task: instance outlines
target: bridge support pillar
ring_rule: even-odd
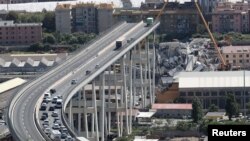
[[[115,96],[116,110],[116,118],[117,124],[116,122],[117,126],[117,131],[118,137],[121,137],[120,124],[120,113],[118,109],[119,107],[118,99],[117,88],[117,76],[116,72],[117,74],[116,70],[117,71],[115,67],[113,69],[114,74],[114,78],[115,92]]]
[[[105,137],[104,135],[106,134],[104,134],[105,130],[105,125],[104,127],[105,123],[105,116],[106,118],[105,113],[105,101],[106,103],[105,98],[105,77],[104,73],[102,74],[101,75],[101,81],[100,79],[101,83],[101,87],[100,87],[101,89],[99,91],[99,96],[101,100],[101,108],[100,117],[101,131],[100,129],[101,133],[101,140],[104,141]]]
[[[155,51],[155,30],[153,33],[153,88],[152,92],[153,96],[153,102],[155,102],[155,71],[156,73],[155,68],[155,56],[156,58]]]
[[[81,118],[82,113],[80,111],[78,114],[78,133],[80,136],[81,130],[81,121],[82,123]],[[81,109],[80,100],[81,102],[81,95],[82,91],[79,91],[78,94],[78,108]]]
[[[85,88],[83,86],[82,90],[83,96],[84,111],[84,119],[85,133],[86,133],[85,137],[88,138],[89,137],[88,128],[88,123],[87,110],[87,106],[86,101],[87,103],[86,98]]]
[[[152,84],[151,79],[151,66],[150,62],[149,49],[149,40],[147,37],[146,47],[147,55],[147,59],[148,71],[147,69],[148,75],[148,79],[149,83],[148,81],[149,85],[148,83],[149,89],[150,102],[151,106],[154,102],[153,102],[152,87],[152,86],[151,82]]]
[[[130,134],[129,133],[129,129],[128,118],[128,101],[127,97],[128,99],[127,92],[127,86],[126,82],[127,84],[126,77],[126,67],[125,63],[126,55],[124,55],[122,59],[122,67],[123,71],[122,69],[123,77],[123,92],[124,96],[123,94],[125,105],[125,113],[126,127],[126,135]]]
[[[139,52],[140,64],[139,62],[140,68],[140,83],[141,93],[142,107],[143,109],[145,106],[144,92],[143,89],[144,89],[143,86],[143,77],[142,68],[143,70],[142,65],[142,57],[141,50],[141,46],[137,46],[139,47]]]
[[[94,115],[95,119],[94,117],[95,121],[95,129],[96,135],[95,138],[96,136],[96,141],[99,141],[99,133],[98,120],[97,109],[96,96],[95,81],[94,79],[92,82],[92,92],[93,96],[92,101],[94,105]]]
[[[129,74],[129,84],[130,82],[129,89],[130,94],[129,98],[130,96],[129,105],[130,103],[129,108],[129,134],[133,133],[132,132],[132,114],[133,106],[133,102],[132,102],[134,98],[133,95],[134,97],[133,92],[133,84],[132,86],[133,80],[133,68],[132,70],[133,63],[132,59],[133,53],[133,48],[130,52],[130,59],[129,57],[130,62],[130,66],[129,69],[130,67]]]

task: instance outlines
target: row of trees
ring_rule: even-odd
[[[67,34],[61,34],[57,32],[53,33],[44,33],[43,38],[43,43],[48,44],[71,44],[69,45],[76,44],[85,44],[89,41],[95,38],[97,36],[94,34],[79,33]]]
[[[225,110],[227,114],[227,116],[228,114],[230,121],[233,115],[237,115],[239,112],[239,106],[236,100],[234,95],[232,94],[228,94],[226,97],[226,103]],[[202,120],[203,115],[202,106],[200,100],[196,97],[193,101],[192,106],[193,110],[192,108],[192,117],[194,122],[197,123]],[[212,106],[211,104],[208,111],[210,112],[214,112],[218,111],[218,107],[216,105],[212,104]],[[248,105],[249,111],[250,113],[250,102]]]
[[[55,32],[55,12],[48,11],[44,10],[43,12],[39,12],[29,13],[27,12],[21,13],[13,11],[11,11],[7,14],[6,19],[7,20],[12,20],[16,23],[42,23],[42,26],[46,33],[47,32]]]

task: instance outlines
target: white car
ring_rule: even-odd
[[[51,132],[50,128],[45,128],[44,131],[46,135],[47,133],[47,135],[51,133]]]
[[[52,128],[53,129],[59,130],[60,129],[60,125],[57,123],[55,123]]]
[[[51,94],[48,92],[44,94],[44,97],[47,98],[51,98]]]

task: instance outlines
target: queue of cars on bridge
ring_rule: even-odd
[[[63,127],[62,121],[60,117],[60,111],[62,107],[62,96],[58,95],[57,96],[53,96],[56,91],[55,89],[52,89],[48,92],[44,93],[43,100],[41,104],[39,113],[40,117],[40,124],[44,132],[51,140],[60,141],[74,141],[74,140],[69,133],[66,127],[64,125]]]

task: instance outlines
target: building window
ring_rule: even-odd
[[[235,56],[237,55],[233,55],[233,58],[237,57]]]
[[[233,60],[233,63],[236,63],[236,60]]]
[[[242,55],[239,55],[240,58],[242,58]]]
[[[230,57],[228,56],[230,55],[226,55],[226,58]]]
[[[213,91],[212,93],[211,91],[211,96],[217,96],[217,92]]]
[[[242,63],[242,60],[239,60],[239,63]]]
[[[192,92],[188,92],[188,96],[194,96],[194,93]]]
[[[219,96],[225,96],[226,92],[225,94],[225,91],[220,91],[219,94]]]
[[[249,54],[246,54],[246,57],[249,57]]]
[[[186,93],[184,92],[180,92],[180,96],[186,96]]]
[[[196,96],[201,96],[201,92],[196,92]]]
[[[249,63],[249,60],[246,60],[247,63]]]
[[[204,91],[203,96],[209,96],[209,92],[205,92]]]
[[[240,91],[236,91],[235,94],[236,96],[240,96],[241,94],[241,92]]]

